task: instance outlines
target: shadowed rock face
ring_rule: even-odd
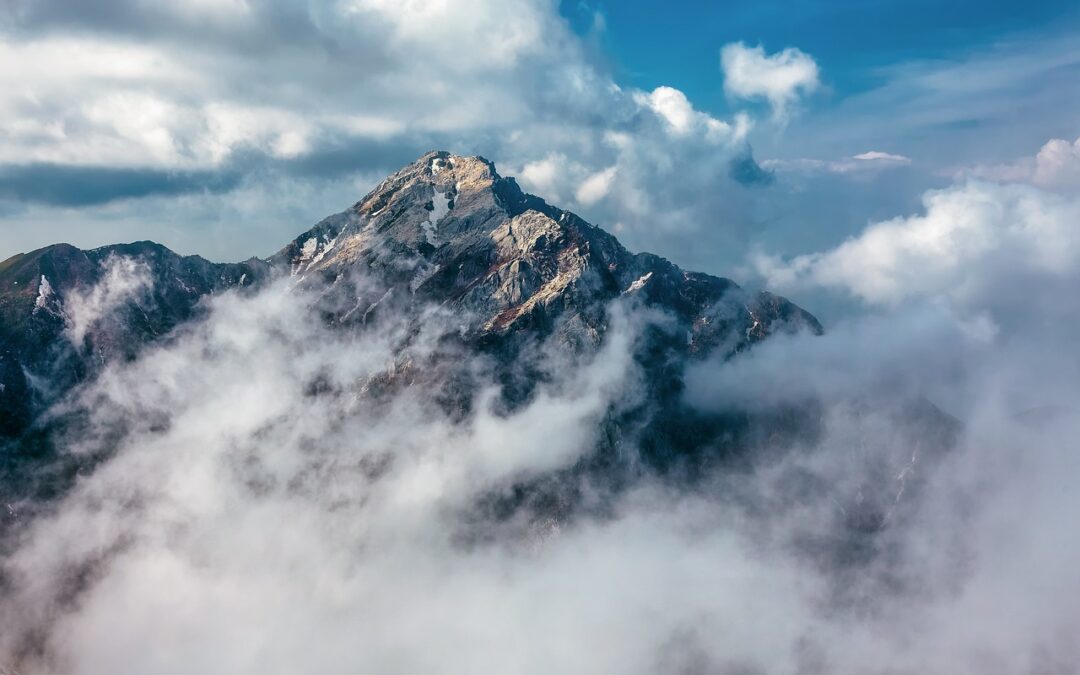
[[[196,316],[202,297],[230,288],[255,284],[269,276],[269,264],[255,259],[240,264],[215,264],[196,256],[183,257],[154,242],[139,242],[84,251],[62,243],[0,262],[0,438],[18,435],[29,426],[35,415],[79,382],[91,377],[102,365],[114,359],[132,359],[143,346],[167,335],[175,326]]]
[[[319,314],[330,325],[359,330],[379,313],[421,319],[423,308],[443,307],[461,323],[454,347],[490,356],[503,383],[505,404],[511,407],[527,399],[541,375],[513,367],[522,351],[550,338],[572,353],[586,354],[598,349],[610,328],[612,300],[655,311],[666,318],[636,354],[650,387],[650,426],[640,434],[646,451],[660,458],[714,451],[719,432],[746,421],[698,416],[684,409],[680,400],[682,369],[706,353],[734,354],[779,331],[822,331],[813,316],[784,299],[768,293],[747,293],[730,280],[684,271],[657,255],[629,253],[613,236],[521,190],[513,179],[500,177],[488,160],[433,151],[391,176],[350,209],[323,220],[268,259],[218,265],[195,256],[182,257],[155,243],[143,242],[84,251],[62,244],[12,258],[0,264],[0,495],[34,491],[27,479],[48,467],[62,475],[46,493],[57,493],[80,466],[54,467],[55,451],[48,440],[51,428],[63,422],[41,414],[112,360],[133,358],[144,348],[200,315],[205,297],[227,290],[257,287],[274,277],[291,276],[298,287],[316,290]],[[455,372],[450,358],[450,365],[405,363],[371,391],[420,383],[447,388],[447,405],[467,408],[470,398],[467,373]],[[614,429],[639,423],[640,411],[631,411],[625,418],[606,421]]]

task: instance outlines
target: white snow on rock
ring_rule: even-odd
[[[421,224],[427,241],[433,245],[437,245],[437,238],[438,224],[445,215],[449,212],[451,199],[450,192],[442,193],[436,190],[432,200],[434,208],[429,214],[428,219]]]
[[[336,237],[327,242],[312,259],[309,265],[309,267],[314,265],[321,261],[335,246],[337,239]]]
[[[337,238],[332,239],[320,246],[319,236],[312,236],[302,243],[300,254],[296,259],[292,267],[291,275],[296,276],[305,270],[310,268],[319,262],[332,250],[336,243]]]
[[[630,284],[624,293],[629,293],[637,291],[644,287],[651,277],[653,273],[652,272],[648,272]]]

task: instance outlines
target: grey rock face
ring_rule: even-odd
[[[356,266],[374,270],[394,293],[452,306],[471,317],[468,328],[472,335],[498,335],[562,323],[570,340],[596,344],[607,328],[602,306],[620,296],[636,296],[642,303],[665,310],[685,325],[688,352],[705,352],[721,346],[735,352],[776,331],[822,330],[815,318],[786,300],[768,293],[747,294],[732,281],[683,270],[657,255],[629,253],[613,236],[572,214],[522,192],[513,179],[502,178],[488,160],[432,151],[386,180],[351,209],[322,221],[271,258],[271,263],[286,268],[304,284],[317,279],[341,283]]]

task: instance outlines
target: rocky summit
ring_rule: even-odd
[[[748,293],[728,279],[683,270],[657,255],[628,252],[612,235],[520,189],[513,178],[502,177],[489,160],[433,151],[391,175],[351,208],[320,221],[268,259],[219,264],[194,256],[183,257],[151,241],[83,251],[63,243],[0,262],[0,438],[3,444],[0,490],[9,504],[33,495],[60,493],[68,478],[87,467],[67,464],[57,469],[53,433],[63,422],[61,403],[113,361],[137,359],[143,349],[164,339],[205,312],[207,297],[226,292],[246,293],[286,277],[295,288],[311,290],[323,321],[342,330],[361,330],[378,315],[420,318],[425,307],[451,312],[460,325],[457,347],[487,354],[501,369],[507,406],[528,398],[535,382],[511,367],[524,348],[551,341],[572,353],[587,354],[601,346],[612,324],[611,308],[616,301],[664,317],[638,354],[654,394],[645,445],[665,457],[706,452],[728,433],[731,420],[701,420],[679,402],[681,375],[698,359],[710,354],[732,355],[777,332],[822,331],[814,317],[785,299],[766,292]],[[446,372],[404,364],[394,375],[395,387],[422,381],[444,387]],[[46,488],[27,478],[43,474],[60,477]],[[468,388],[449,404],[468,407]]]

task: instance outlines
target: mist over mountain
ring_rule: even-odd
[[[677,400],[684,363],[716,353],[732,355],[775,332],[822,331],[812,315],[768,292],[748,293],[729,280],[684,271],[658,256],[628,253],[612,236],[518,188],[514,180],[501,177],[489,161],[434,152],[424,156],[387,179],[352,208],[323,220],[267,259],[219,265],[196,257],[182,257],[150,241],[84,251],[60,244],[2,262],[4,346],[0,414],[12,461],[5,463],[10,518],[16,515],[19,498],[40,491],[53,494],[80,466],[55,454],[57,428],[78,436],[81,416],[66,403],[112,364],[135,361],[148,348],[170,344],[184,334],[189,323],[205,320],[210,297],[229,291],[247,297],[268,292],[265,286],[287,284],[290,294],[308,299],[298,311],[340,331],[363,334],[385,318],[402,323],[403,334],[391,370],[379,378],[379,387],[427,386],[442,392],[449,414],[467,415],[479,387],[472,357],[484,360],[509,410],[530,399],[549,375],[537,355],[542,344],[568,358],[586,358],[601,348],[610,328],[612,311],[651,315],[636,357],[648,377],[650,405],[664,410],[654,422],[642,407],[634,424],[649,426],[650,458],[661,463],[679,462],[714,441],[716,421],[690,419]],[[453,316],[456,324],[436,331],[438,351],[417,362],[408,352],[412,333]],[[347,389],[368,388],[371,383],[356,383]]]
[[[1034,380],[1068,402],[1062,377],[1022,365],[1060,334],[1048,323],[1040,344],[988,338],[985,325],[963,317],[964,306],[918,306],[823,329],[811,314],[775,294],[746,291],[730,280],[684,271],[657,255],[629,253],[612,235],[522,190],[485,159],[432,151],[384,180],[357,204],[316,224],[269,258],[224,264],[180,256],[150,241],[83,251],[59,244],[0,262],[3,445],[0,667],[16,673],[318,672],[886,672],[968,672],[993,654],[995,672],[1066,672],[1077,656],[1071,636],[1074,538],[1064,536],[1077,416],[1068,406],[1018,408],[1013,396]]]

